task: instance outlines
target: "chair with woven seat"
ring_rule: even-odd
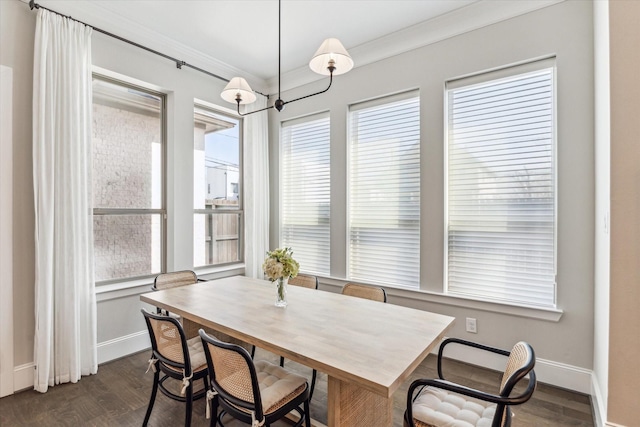
[[[309,402],[309,387],[305,378],[267,361],[253,361],[250,355],[244,348],[234,344],[221,342],[200,329],[199,333],[205,353],[209,371],[210,387],[207,393],[207,416],[211,418],[210,427],[215,427],[217,423],[223,427],[222,419],[227,414],[245,423],[255,426],[267,426],[285,416],[294,409],[301,417],[295,426],[300,427],[304,421],[305,427],[310,427]],[[218,415],[218,406],[223,410]],[[299,408],[303,405],[304,409]]]
[[[292,285],[312,289],[318,289],[319,284],[318,280],[316,276],[307,275],[303,274],[298,274],[296,277],[289,279],[288,283]],[[313,368],[312,374],[312,378],[310,387],[309,400],[311,401],[315,387],[317,376],[317,370]],[[285,358],[281,356],[280,359],[280,366],[283,367]],[[252,351],[252,359],[254,355]]]
[[[154,280],[154,283],[151,289],[154,291],[169,289],[194,284],[203,280],[198,278],[194,271],[187,270],[163,273],[156,276]],[[168,312],[157,307],[157,313],[162,314],[160,313],[168,314]]]
[[[152,290],[161,290],[193,284],[203,280],[198,278],[194,271],[187,270],[163,273],[156,276]]]
[[[172,399],[186,403],[185,416],[185,426],[190,426],[191,422],[193,401],[205,396],[207,385],[207,377],[208,373],[206,359],[200,338],[197,337],[187,340],[179,321],[171,316],[150,313],[143,309],[142,310],[150,336],[152,348],[152,353],[149,363],[149,369],[153,369],[154,375],[152,392],[144,420],[143,426],[147,425],[154,405],[158,388],[166,396]],[[180,381],[182,386],[180,394],[173,393],[164,383],[171,378]],[[194,394],[193,387],[194,381],[202,380],[204,385],[202,389]]]
[[[407,407],[404,417],[404,427],[480,426],[503,427],[511,426],[512,414],[509,406],[523,404],[530,399],[536,387],[535,362],[535,355],[531,346],[525,342],[519,342],[509,351],[499,349],[460,339],[450,338],[442,342],[439,350],[437,365],[439,379],[418,379],[410,385],[407,397]],[[442,361],[444,349],[448,344],[457,344],[471,347],[508,357],[505,371],[497,394],[489,393],[445,380],[442,370]],[[520,386],[513,396],[514,387],[527,376],[526,388],[522,392]],[[417,389],[418,393],[414,396]]]
[[[386,292],[383,288],[360,284],[358,283],[348,283],[343,286],[342,290],[342,294],[362,298],[383,302],[387,302]]]
[[[318,285],[319,285],[317,277],[309,275],[303,274],[298,274],[296,277],[288,279],[288,284],[296,286],[303,287],[311,289],[318,289]]]

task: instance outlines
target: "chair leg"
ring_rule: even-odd
[[[284,365],[284,358],[282,355],[280,358],[280,367],[283,367]]]
[[[253,345],[251,351],[251,358],[254,359],[255,353],[256,348],[255,345]]]
[[[312,379],[310,388],[309,401],[311,401],[312,397],[314,392],[317,374],[317,370],[315,369],[313,369],[312,375]]]
[[[311,427],[310,416],[310,406],[309,401],[310,403],[310,396],[309,399],[305,400],[304,405],[305,427]]]
[[[154,378],[151,395],[147,410],[145,416],[143,423],[143,427],[146,427],[148,423],[154,404],[157,393],[158,386],[159,382],[159,371],[154,372]]]
[[[211,410],[210,427],[216,427],[218,419],[218,405],[217,396],[215,396],[212,401],[211,406],[212,406]]]
[[[191,381],[190,383],[186,390],[186,404],[185,423],[185,427],[190,427],[191,423],[192,414],[193,394],[193,387]]]

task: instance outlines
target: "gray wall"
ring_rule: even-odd
[[[346,201],[347,155],[346,123],[348,104],[411,89],[419,89],[421,101],[421,293],[389,289],[391,302],[455,316],[458,320],[450,335],[471,339],[506,348],[523,339],[532,343],[539,359],[544,359],[548,368],[562,364],[591,370],[593,362],[594,220],[593,5],[589,2],[565,2],[463,34],[375,63],[355,68],[347,74],[337,77],[328,93],[287,105],[285,111],[270,115],[271,217],[271,247],[278,246],[279,226],[278,175],[279,133],[280,121],[328,110],[331,118],[331,222],[331,278],[321,280],[324,289],[337,290],[346,274],[347,222]],[[448,79],[548,55],[557,55],[558,261],[558,308],[564,312],[559,321],[542,320],[543,313],[487,304],[478,304],[442,295],[445,262],[443,258],[444,236],[444,84]],[[326,82],[319,81],[282,93],[284,101],[322,89]],[[478,335],[464,332],[464,317],[478,318]],[[543,380],[554,382],[548,375]]]

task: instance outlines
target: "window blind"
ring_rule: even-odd
[[[315,274],[330,275],[330,120],[328,113],[282,123],[281,133],[281,245],[293,248],[295,258],[299,263],[302,271]]]
[[[456,87],[447,91],[448,142],[447,229],[447,284],[449,293],[502,302],[536,306],[555,306],[556,249],[555,240],[556,204],[554,106],[554,68],[545,69],[467,86],[456,83]]]
[[[420,242],[420,107],[418,91],[398,95],[352,106],[349,115],[350,144],[349,183],[349,253],[348,278],[352,280],[419,288]]]

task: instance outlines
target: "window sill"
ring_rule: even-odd
[[[143,278],[145,279],[132,280],[107,284],[105,285],[100,285],[95,287],[96,301],[99,302],[136,295],[143,293],[150,292],[153,285],[154,279],[152,278]]]
[[[533,319],[555,322],[559,322],[563,314],[562,310],[558,309],[516,305],[478,300],[421,290],[387,286],[384,287],[388,296],[394,299],[425,302],[472,309]],[[349,282],[349,280],[329,277],[318,277],[321,285],[326,285],[339,291],[343,285]]]
[[[212,280],[229,276],[236,275],[244,275],[245,271],[245,263],[237,263],[239,264],[234,264],[222,266],[211,266],[201,267],[194,269],[199,279]]]
[[[96,286],[95,291],[97,303],[105,301],[137,295],[151,291],[151,287],[153,286],[154,278],[145,278],[143,279],[131,280]],[[207,280],[211,280],[228,276],[244,274],[245,265],[243,263],[230,265],[214,267],[206,267],[195,269],[194,270],[199,278]]]

